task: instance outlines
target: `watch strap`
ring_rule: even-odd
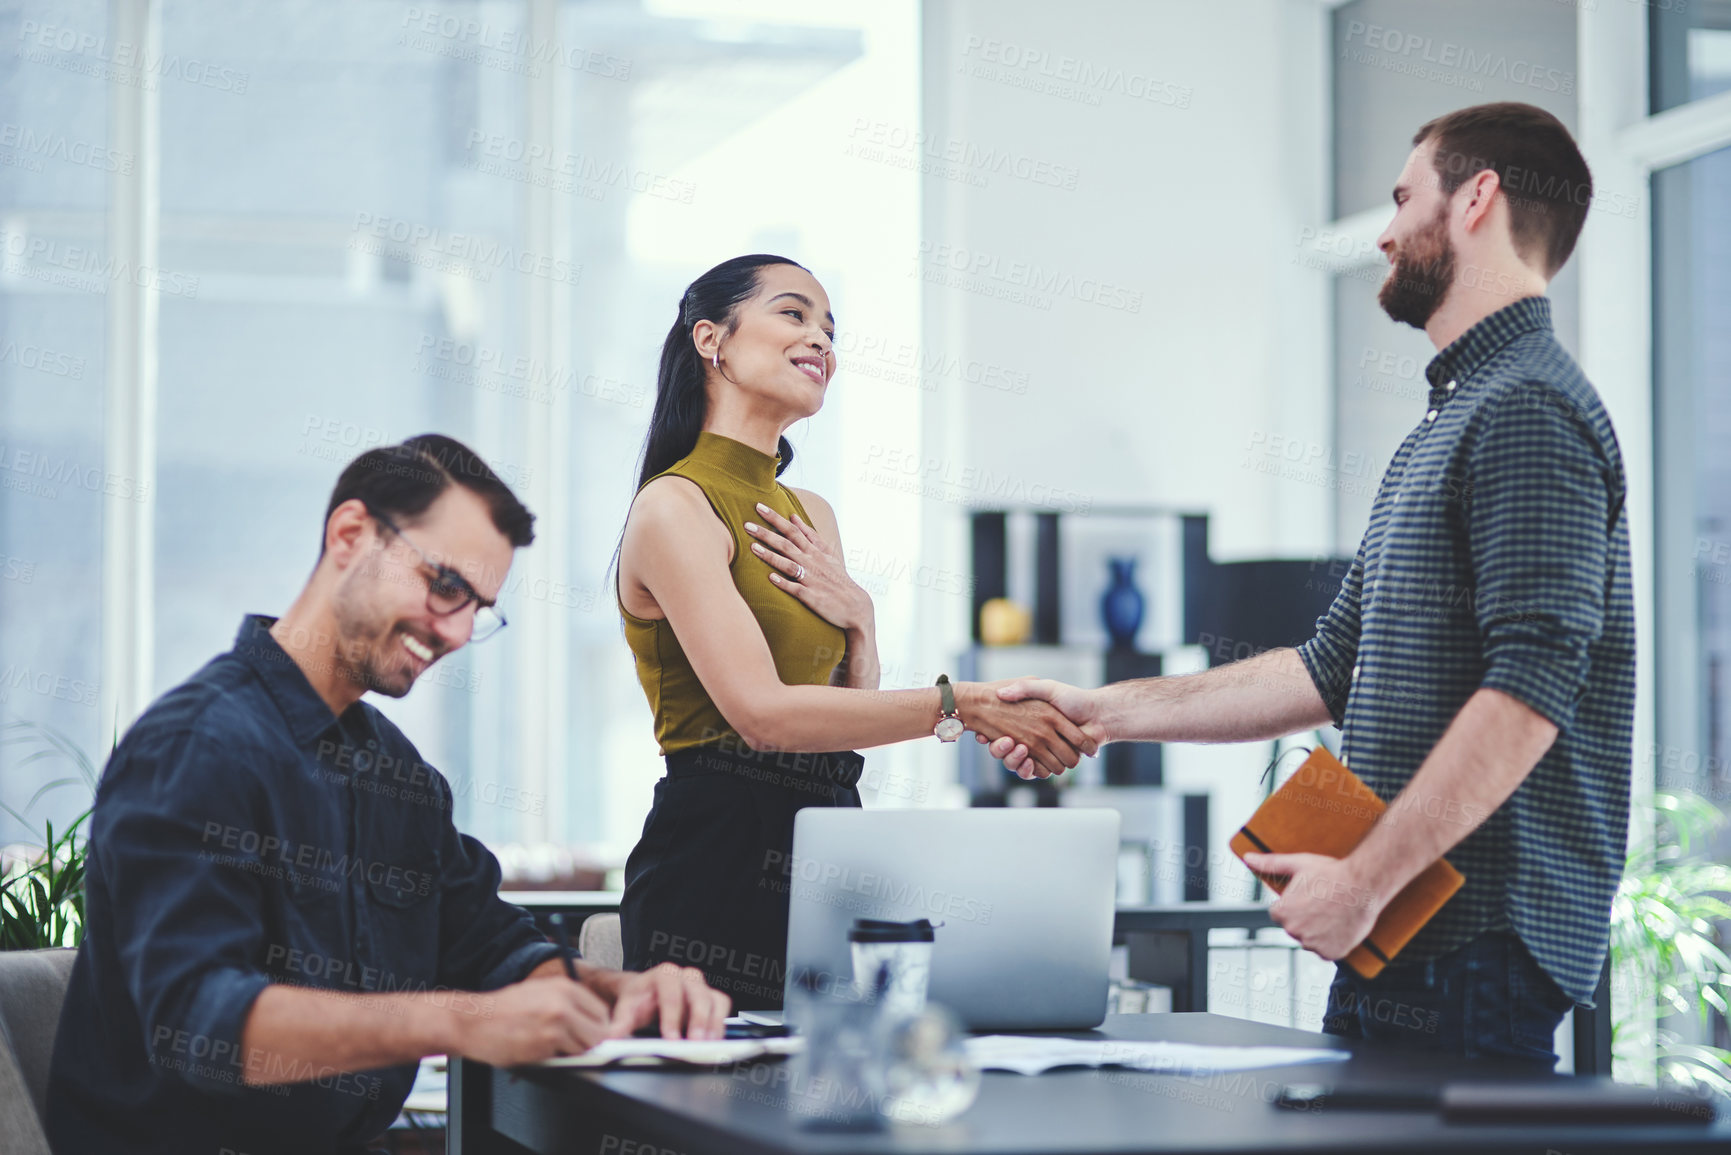
[[[937,680],[937,686],[940,692],[941,704],[941,713],[944,718],[957,717],[958,714],[953,687],[947,675],[940,675]]]

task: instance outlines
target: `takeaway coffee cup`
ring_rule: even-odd
[[[876,998],[882,1011],[891,1015],[918,1015],[925,1006],[936,927],[927,919],[903,922],[858,918],[849,933],[856,991],[864,998]]]

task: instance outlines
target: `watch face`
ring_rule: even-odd
[[[947,717],[940,720],[937,724],[934,732],[941,741],[948,742],[954,742],[965,732],[965,726],[959,718]]]

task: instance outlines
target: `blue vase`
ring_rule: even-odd
[[[1136,558],[1109,558],[1110,582],[1101,600],[1102,619],[1113,648],[1134,649],[1135,638],[1143,619],[1145,604],[1144,594],[1135,586],[1134,574]]]

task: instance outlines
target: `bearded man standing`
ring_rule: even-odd
[[[1628,824],[1634,702],[1634,628],[1625,480],[1617,440],[1597,393],[1553,335],[1547,285],[1572,253],[1592,197],[1591,175],[1573,140],[1557,118],[1529,104],[1497,103],[1459,110],[1422,125],[1393,192],[1396,215],[1377,243],[1393,265],[1378,298],[1391,319],[1425,330],[1439,353],[1428,365],[1429,401],[1384,474],[1365,535],[1337,598],[1308,642],[1189,677],[1148,679],[1084,691],[1039,679],[1004,687],[1005,698],[1047,698],[1099,740],[1262,741],[1333,723],[1343,728],[1342,758],[1390,807],[1373,831],[1344,859],[1297,853],[1245,856],[1254,870],[1291,879],[1272,916],[1307,949],[1338,960],[1363,941],[1385,904],[1441,855],[1465,874],[1465,885],[1374,981],[1339,966],[1323,1022],[1331,1034],[1554,1065],[1553,1033],[1574,1004],[1590,1005],[1607,951],[1608,913],[1621,873]],[[1002,739],[993,749],[1020,773],[1032,764]]]

